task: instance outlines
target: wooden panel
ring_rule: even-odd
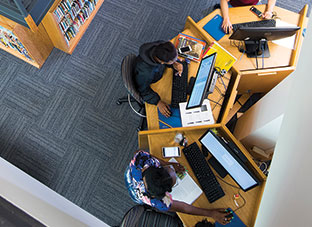
[[[36,24],[30,14],[25,18],[24,18],[30,29],[34,32],[38,32],[39,29],[38,28]]]
[[[2,26],[12,31],[15,26],[17,23],[1,15],[0,16],[0,20],[1,26]]]
[[[292,55],[290,62],[290,65],[296,67],[298,60],[301,48],[304,36],[303,35],[303,31],[307,26],[308,19],[307,17],[308,9],[308,5],[305,5],[303,9],[299,12],[300,16],[298,24],[298,26],[302,28],[297,32],[297,36],[296,41],[295,48]]]
[[[63,35],[57,23],[56,24],[56,19],[54,18],[53,13],[48,12],[44,18],[43,17],[42,23],[50,38],[54,46],[59,49],[65,52],[68,52],[68,47],[65,40]]]
[[[259,70],[247,71],[241,72],[241,78],[238,87],[238,91],[240,94],[249,93],[255,93],[259,92],[262,93],[266,93],[269,91],[279,83],[292,72],[293,72],[295,68],[293,67],[284,67],[286,68],[267,69],[263,70]]]
[[[18,38],[30,54],[32,58],[36,61],[40,68],[41,67],[50,54],[53,48],[53,45],[44,28],[42,24],[40,24],[38,28],[38,32],[33,32],[30,30],[21,25],[17,24],[14,29],[13,32]]]

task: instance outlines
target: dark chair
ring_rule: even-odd
[[[176,214],[177,213],[159,211],[153,208],[146,205],[137,205],[133,207],[124,215],[122,222],[119,226],[120,227],[145,227],[149,226],[156,227],[183,227],[183,224],[179,218]]]
[[[144,101],[143,101],[135,87],[134,81],[133,80],[134,74],[134,70],[136,55],[132,54],[129,54],[123,58],[121,66],[121,75],[125,86],[128,92],[128,95],[124,97],[118,99],[117,104],[120,105],[125,102],[128,102],[131,108],[135,113],[141,117],[140,119],[140,123],[137,129],[139,131],[143,129],[144,128],[145,120],[145,108]],[[139,107],[140,108],[136,111],[132,104],[134,101]]]

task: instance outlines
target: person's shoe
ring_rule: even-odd
[[[220,9],[220,4],[215,4],[213,8],[214,10],[219,9]]]

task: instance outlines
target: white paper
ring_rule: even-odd
[[[202,193],[201,189],[187,172],[186,171],[182,179],[181,180],[178,176],[177,178],[177,182],[172,189],[171,195],[172,195],[173,200],[181,201],[191,205]],[[176,159],[172,158],[168,161],[171,162],[175,162],[177,163]]]
[[[295,44],[296,34],[295,34],[292,36],[276,40],[273,40],[272,42],[278,45],[283,46],[290,49],[294,49]],[[280,20],[278,18],[276,21],[276,27],[295,27],[297,26]]]
[[[179,105],[181,117],[182,126],[185,127],[201,125],[214,124],[214,119],[213,117],[210,103],[208,99],[205,99],[201,107],[189,109],[187,111],[186,108],[187,102],[181,103],[179,103]]]

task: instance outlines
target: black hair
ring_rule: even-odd
[[[177,51],[175,47],[172,43],[168,41],[160,44],[155,48],[154,55],[155,56],[162,61],[167,62],[168,62],[175,59],[177,56]]]
[[[206,220],[208,219],[206,219],[202,220],[202,221],[197,223],[195,226],[196,227],[215,227],[215,224],[208,221]]]
[[[145,182],[146,180],[148,194],[152,197],[159,199],[161,199],[165,196],[166,192],[170,192],[172,191],[172,187],[173,181],[171,177],[167,171],[162,167],[156,167],[152,166],[148,168],[143,172],[143,176],[145,176]]]

